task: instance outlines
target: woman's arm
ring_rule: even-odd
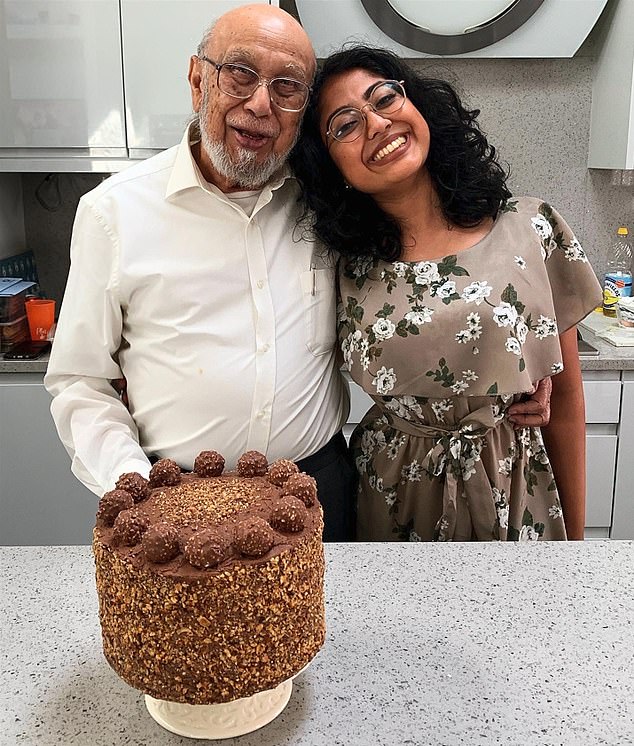
[[[564,365],[564,371],[552,377],[552,387],[550,424],[542,429],[543,439],[553,470],[563,510],[568,539],[575,540],[583,540],[584,533],[586,488],[585,407],[580,364],[578,355],[576,326],[559,335]]]

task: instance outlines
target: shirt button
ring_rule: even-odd
[[[256,418],[260,420],[264,418],[265,414],[265,412],[261,410],[256,414]]]
[[[264,287],[264,281],[262,280],[258,280],[257,282],[257,286],[260,290],[261,289]]]
[[[266,343],[262,345],[260,349],[261,353],[265,353],[269,351],[270,349],[270,345],[267,343]]]

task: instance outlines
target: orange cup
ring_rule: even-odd
[[[46,340],[50,330],[54,323],[55,305],[55,300],[47,299],[31,299],[26,302],[26,312],[29,325],[31,340],[35,341],[40,340]]]

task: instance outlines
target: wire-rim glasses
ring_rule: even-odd
[[[311,89],[307,84],[292,78],[278,77],[271,79],[265,78],[249,67],[241,64],[231,63],[218,63],[205,56],[199,56],[200,59],[214,66],[217,71],[217,84],[220,91],[232,97],[245,100],[253,96],[259,86],[265,86],[268,90],[271,101],[282,110],[292,112],[302,111],[306,106]]]
[[[352,142],[358,139],[364,132],[367,119],[364,109],[369,108],[374,112],[382,116],[395,113],[403,108],[406,98],[406,94],[402,81],[387,80],[378,82],[370,91],[367,102],[362,108],[347,107],[334,113],[327,122],[326,137],[331,137],[339,142]]]

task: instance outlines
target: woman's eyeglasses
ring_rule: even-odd
[[[371,89],[367,103],[362,108],[348,107],[337,112],[330,117],[327,124],[326,136],[341,142],[353,142],[363,134],[367,120],[364,109],[369,108],[381,116],[395,113],[403,107],[406,97],[403,81],[388,80],[379,82]]]
[[[266,79],[250,68],[240,64],[227,63],[219,64],[205,56],[199,56],[200,59],[214,66],[217,71],[217,84],[220,91],[230,96],[240,99],[248,99],[253,95],[259,86],[263,85],[268,89],[271,100],[277,107],[285,111],[296,112],[303,110],[307,103],[311,88],[303,82],[290,78],[279,77],[271,79]]]

